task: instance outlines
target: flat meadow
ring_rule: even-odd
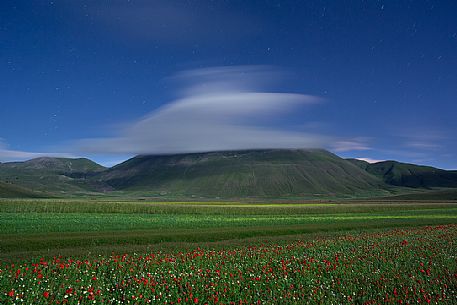
[[[154,202],[139,200],[66,199],[6,200],[0,200],[0,304],[281,304],[457,304],[457,202],[368,201],[302,202]]]

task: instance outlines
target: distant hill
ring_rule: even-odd
[[[62,158],[42,157],[39,158],[35,158],[27,161],[21,162],[16,162],[0,163],[0,169],[32,170],[37,170],[57,172],[63,173],[88,172],[94,172],[101,171],[106,168],[86,158]]]
[[[136,196],[164,196],[168,198],[189,198],[193,197],[220,198],[264,197],[273,198],[336,198],[387,197],[401,199],[453,200],[457,193],[457,171],[448,171],[431,167],[388,161],[371,164],[364,161],[353,159],[343,159],[327,151],[319,149],[266,149],[253,150],[137,156],[108,169],[86,158],[38,158],[22,162],[0,163],[0,197],[36,197],[88,195],[116,191],[113,195]]]
[[[349,158],[345,160],[347,160],[360,168],[366,171],[370,164],[366,161],[352,158]]]
[[[417,192],[386,197],[381,199],[390,200],[397,200],[404,201],[404,200],[413,201],[457,201],[457,188],[446,188],[448,189],[428,190],[426,191],[422,189],[417,189]]]
[[[395,161],[385,161],[371,164],[362,160],[352,159],[347,160],[365,170],[369,173],[382,179],[386,183],[390,185],[417,188],[425,188],[442,187],[453,188],[457,187],[457,171],[448,171],[427,166],[422,166],[413,164],[403,163]]]
[[[93,191],[94,187],[89,183],[87,183],[86,178],[92,176],[101,171],[105,170],[104,167],[86,158],[59,158],[41,157],[22,162],[14,162],[0,163],[0,181],[5,183],[26,189],[35,193],[51,193],[60,194],[80,192]]]
[[[40,195],[24,188],[14,185],[6,183],[0,182],[0,198],[33,198],[40,197]]]
[[[385,190],[385,184],[378,178],[370,174],[351,163],[327,151],[315,149],[303,150],[273,149],[275,150],[252,150],[166,155],[155,155],[137,156],[99,174],[95,177],[100,182],[104,182],[118,190],[139,191],[172,195],[184,195],[233,197],[252,196],[284,197],[291,196],[337,196],[341,195],[352,196],[379,192]]]

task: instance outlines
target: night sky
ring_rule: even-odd
[[[17,1],[1,0],[0,5],[0,161],[24,160],[43,155],[88,157],[110,166],[137,154],[190,152],[214,150],[261,148],[325,148],[341,156],[381,160],[391,159],[457,170],[457,1],[141,1]]]

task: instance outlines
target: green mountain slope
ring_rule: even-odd
[[[59,158],[45,157],[41,157],[22,162],[12,162],[4,163],[0,164],[0,169],[30,170],[66,173],[85,172],[94,172],[101,171],[105,169],[104,167],[86,158]]]
[[[33,192],[18,186],[6,183],[0,182],[0,198],[31,198],[40,197],[39,194]]]
[[[327,151],[315,149],[301,150],[277,149],[273,150],[253,150],[163,155],[137,156],[110,169],[105,168],[88,159],[50,158],[38,158],[23,162],[0,163],[0,197],[71,196],[96,192],[118,190],[112,195],[123,194],[165,195],[169,197],[188,197],[195,196],[212,198],[216,197],[229,198],[252,197],[294,198],[365,197],[386,196],[416,192],[405,196],[424,197],[421,193],[433,191],[427,198],[455,198],[457,187],[457,172],[438,169],[431,167],[388,161],[373,164],[354,159],[345,160]]]
[[[360,168],[366,171],[369,166],[371,164],[366,161],[357,159],[349,158],[345,160],[347,160]]]
[[[457,188],[447,188],[445,189],[432,190],[424,189],[416,189],[416,192],[413,193],[390,196],[383,198],[387,200],[393,200],[398,201],[396,200],[404,201],[402,200],[415,201],[457,201]]]
[[[424,188],[443,187],[452,188],[457,187],[457,171],[448,171],[427,166],[423,166],[392,161],[385,161],[372,164],[360,160],[352,159],[347,160],[364,169],[369,173],[378,177],[388,184],[398,186],[417,188]]]
[[[88,159],[82,158],[73,159],[71,158],[55,158],[43,157],[21,162],[0,163],[0,181],[23,188],[35,193],[49,193],[60,194],[91,191],[95,189],[92,184],[87,182],[87,178],[105,169],[104,167]]]
[[[140,191],[173,195],[184,195],[232,197],[253,196],[269,196],[273,197],[294,196],[329,196],[342,195],[353,196],[370,193],[372,194],[387,189],[382,181],[356,166],[350,162],[324,150],[279,150],[253,150],[167,155],[137,156],[96,176],[97,180],[108,184],[118,190]]]

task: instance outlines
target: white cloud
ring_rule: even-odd
[[[414,149],[417,153],[417,151],[428,152],[435,152],[444,149],[447,143],[452,139],[449,134],[435,127],[431,126],[425,127],[418,127],[413,129],[409,129],[397,132],[396,137],[401,138],[401,145],[407,149]]]
[[[355,158],[355,159],[363,161],[370,163],[376,163],[386,161],[384,160],[379,159],[365,158]]]
[[[250,149],[287,148],[324,148],[339,152],[371,149],[368,143],[371,139],[359,137],[346,139],[319,133],[314,120],[309,128],[307,122],[303,120],[297,124],[283,124],[292,117],[296,118],[306,114],[310,107],[323,102],[322,98],[316,96],[297,93],[279,92],[273,88],[285,76],[285,72],[269,66],[236,66],[234,67],[215,67],[182,72],[169,79],[181,84],[176,90],[178,98],[161,106],[143,117],[112,130],[112,136],[106,137],[81,139],[53,147],[58,152],[71,151],[79,155],[100,156],[107,158],[109,154],[115,155],[116,160],[123,156],[129,156],[137,154],[160,154]],[[21,160],[44,156],[74,157],[65,153],[28,152],[9,149],[6,145],[0,145],[0,161]]]
[[[442,145],[435,143],[429,142],[411,141],[413,142],[409,142],[405,143],[405,146],[414,148],[419,149],[432,150],[436,150],[442,148]]]
[[[353,139],[343,140],[339,140],[335,142],[331,145],[332,150],[336,151],[337,152],[356,151],[365,150],[369,150],[372,148],[367,144],[368,140],[367,138],[355,138]]]
[[[34,152],[16,150],[4,149],[0,149],[0,162],[21,161],[28,160],[41,157],[45,157],[68,158],[75,158],[75,156],[71,154],[61,153]]]
[[[304,107],[322,102],[321,98],[305,94],[268,92],[272,82],[278,78],[277,70],[270,67],[246,66],[242,67],[218,67],[189,71],[178,74],[177,79],[187,83],[182,97],[163,106],[120,130],[117,136],[105,138],[96,138],[80,140],[75,144],[80,151],[95,153],[124,153],[145,154],[195,152],[221,150],[275,148],[306,148],[323,147],[334,141],[329,137],[317,134],[286,130],[275,126],[274,122],[280,118],[284,119],[291,112],[302,111]]]
[[[9,149],[8,145],[0,138],[0,162],[19,161],[27,160],[40,157],[74,157],[74,155],[65,153],[58,153],[36,152],[32,152],[16,150]]]

